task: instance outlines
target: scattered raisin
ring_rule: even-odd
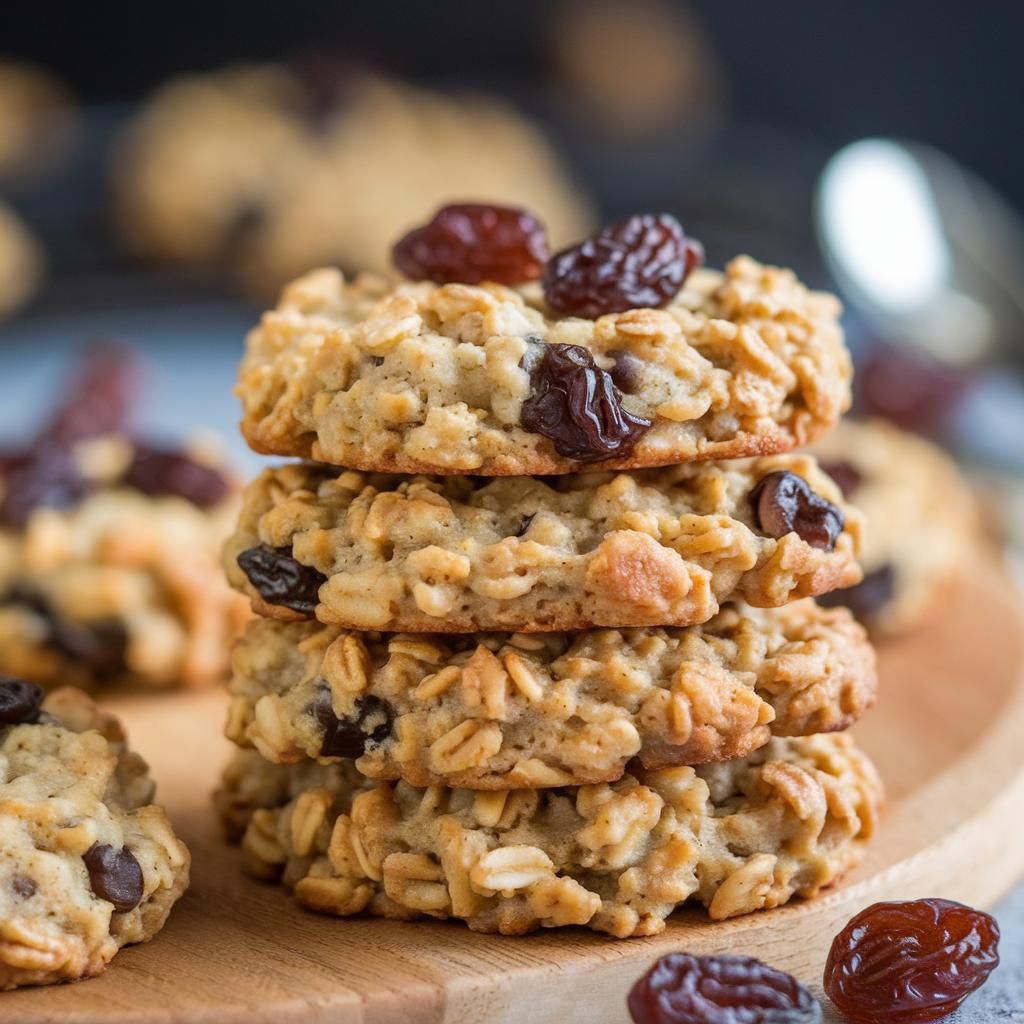
[[[222,501],[230,491],[230,485],[227,479],[215,469],[194,460],[182,452],[158,448],[136,443],[132,461],[122,482],[150,496],[180,496],[198,507],[211,507]]]
[[[674,297],[689,274],[704,261],[701,244],[687,237],[678,221],[668,214],[646,214],[630,217],[553,256],[548,263],[543,278],[544,295],[552,309],[566,315],[593,318],[638,307],[661,307]]]
[[[636,1024],[818,1024],[822,1019],[821,1008],[808,989],[791,976],[751,957],[722,955],[701,957],[683,953],[673,953],[663,957],[633,986],[627,998],[629,1012]]]
[[[137,361],[129,350],[113,344],[98,344],[88,350],[56,413],[40,437],[56,445],[66,447],[80,441],[123,431],[132,408],[138,385]]]
[[[857,914],[834,939],[825,968],[824,989],[843,1016],[854,1024],[873,1024],[882,1020],[896,1024],[926,1024],[949,1015],[985,981],[998,964],[999,927],[990,915],[948,900],[924,899],[918,901],[878,903]]]
[[[859,619],[870,619],[881,611],[892,599],[895,593],[895,570],[891,564],[886,564],[865,575],[860,583],[848,588],[831,592],[816,599],[819,604],[826,607],[846,607]]]
[[[804,478],[790,471],[775,471],[762,478],[749,494],[757,527],[770,536],[778,538],[795,531],[808,545],[816,548],[831,551],[844,527],[845,517],[839,509],[815,493]]]
[[[37,884],[31,877],[19,874],[13,876],[10,881],[10,888],[17,896],[23,899],[29,899],[37,892]]]
[[[317,691],[313,701],[307,709],[324,731],[319,754],[329,757],[360,758],[368,745],[382,742],[390,734],[394,716],[391,706],[383,700],[372,695],[357,699],[354,715],[341,719],[336,716],[333,708],[331,691],[328,685],[322,685]]]
[[[144,889],[142,870],[136,858],[127,847],[116,849],[109,845],[96,843],[87,850],[82,858],[88,871],[91,888],[98,897],[113,904],[115,911],[123,913],[134,909],[142,899]]]
[[[523,518],[516,532],[515,536],[518,538],[523,537],[529,529],[537,513],[531,513]]]
[[[643,361],[630,353],[622,350],[611,350],[606,354],[615,360],[613,367],[608,371],[616,387],[624,394],[635,394],[639,389]]]
[[[326,576],[314,568],[303,565],[294,558],[290,547],[274,548],[267,545],[260,545],[241,552],[237,558],[237,563],[264,600],[273,605],[279,605],[308,616],[313,617],[317,605],[319,588],[326,580]]]
[[[44,695],[43,690],[37,685],[8,675],[0,674],[0,723],[8,725],[13,724],[31,724],[37,722]]]
[[[539,278],[549,254],[545,228],[532,214],[517,208],[471,203],[444,205],[430,222],[409,232],[393,248],[393,261],[401,272],[414,280],[428,279],[438,283],[458,282],[472,284],[488,281],[511,285]]]
[[[846,498],[851,498],[863,482],[864,476],[857,468],[846,460],[833,462],[820,462],[820,468],[832,478]]]
[[[539,360],[532,355],[537,344],[533,342],[530,353],[532,395],[523,403],[520,417],[522,426],[553,441],[556,452],[565,457],[581,461],[592,461],[628,453],[651,426],[651,421],[631,414],[622,407],[619,394],[608,372],[596,366],[591,352],[584,347],[562,344],[545,344]]]

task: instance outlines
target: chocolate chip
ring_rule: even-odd
[[[843,529],[845,518],[839,509],[815,493],[801,476],[789,471],[776,471],[762,478],[749,494],[757,527],[770,536],[778,538],[794,531],[811,547],[831,551]]]
[[[33,879],[25,875],[18,874],[12,877],[10,881],[10,888],[17,896],[23,899],[29,899],[37,892],[37,884]]]
[[[314,615],[318,600],[318,590],[328,577],[314,568],[303,565],[294,558],[290,547],[274,548],[267,545],[260,545],[243,551],[237,558],[237,563],[264,600],[270,604],[285,607],[310,617]]]
[[[591,352],[583,347],[563,344],[544,344],[542,359],[534,363],[533,345],[522,362],[532,365],[531,378],[532,395],[523,403],[520,418],[523,428],[552,439],[557,454],[579,461],[594,461],[628,453],[651,426],[651,421],[631,414],[622,407],[619,394],[609,373],[596,366]]]
[[[307,712],[313,715],[323,731],[320,752],[321,756],[348,758],[360,758],[368,745],[381,743],[390,734],[394,716],[392,707],[380,698],[371,695],[358,699],[355,704],[355,714],[344,719],[338,718],[334,712],[330,688],[326,684],[319,686],[313,701],[307,708]]]
[[[42,688],[33,683],[0,673],[0,723],[9,725],[16,724],[31,724],[37,722],[44,695]]]
[[[113,904],[116,911],[123,913],[134,909],[142,899],[144,888],[142,870],[135,856],[125,847],[118,849],[106,844],[94,844],[82,857],[87,869],[92,890],[98,897]]]
[[[616,387],[625,394],[635,394],[639,389],[641,380],[642,370],[644,364],[642,360],[623,350],[611,350],[606,354],[615,360],[614,364],[609,373]]]
[[[525,535],[536,516],[536,512],[523,518],[515,535],[517,537],[521,537]]]
[[[846,460],[833,462],[820,462],[820,468],[832,478],[846,498],[850,498],[863,483],[863,475],[857,468]]]
[[[878,569],[866,574],[860,583],[848,588],[835,591],[817,598],[818,603],[826,607],[847,607],[858,619],[869,619],[878,614],[893,597],[895,592],[895,572],[892,565],[886,564]]]
[[[229,481],[214,468],[196,461],[183,452],[140,444],[136,444],[133,458],[123,478],[123,483],[151,496],[179,496],[199,507],[211,507],[224,500],[230,491]]]

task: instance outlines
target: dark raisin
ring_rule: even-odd
[[[3,474],[4,499],[0,503],[0,521],[16,528],[24,528],[35,509],[45,507],[61,509],[74,505],[90,491],[90,485],[80,472],[76,462],[69,451],[53,443],[44,441],[39,443],[33,451],[8,465]]]
[[[678,221],[669,214],[647,214],[630,217],[553,256],[545,269],[543,283],[545,297],[552,308],[561,314],[593,318],[638,307],[662,307],[674,297],[689,274],[703,262],[704,254],[700,243],[687,237]]]
[[[274,548],[267,545],[261,545],[243,551],[237,558],[237,562],[263,599],[270,604],[281,606],[311,617],[315,614],[319,589],[327,577],[314,568],[303,565],[294,558],[290,548]]]
[[[413,279],[427,279],[439,283],[457,282],[472,284],[489,281],[505,284],[515,284],[539,278],[548,257],[548,246],[545,229],[533,215],[521,209],[481,204],[465,203],[445,206],[438,211],[429,223],[409,232],[393,248],[393,261],[400,272]]]
[[[532,394],[523,404],[520,416],[522,427],[553,440],[556,452],[565,457],[581,461],[593,461],[628,453],[651,426],[651,421],[628,412],[622,407],[619,395],[608,372],[596,366],[591,352],[584,347],[561,344],[546,344],[541,359],[534,362],[531,377]]]
[[[790,471],[776,471],[762,478],[749,494],[757,527],[769,536],[778,538],[795,531],[808,545],[831,552],[844,527],[845,517],[840,510],[812,490],[804,478]]]
[[[826,607],[847,607],[858,619],[869,620],[875,616],[893,599],[895,592],[895,569],[890,563],[864,575],[861,582],[851,587],[829,593],[816,598],[819,604]]]
[[[366,72],[361,64],[343,54],[327,50],[311,49],[293,56],[289,61],[289,68],[302,87],[305,95],[307,117],[313,130],[325,130],[348,105],[352,94],[366,78]]]
[[[322,684],[318,689],[312,703],[306,709],[316,720],[323,732],[320,750],[322,756],[354,759],[362,756],[368,745],[382,742],[391,732],[394,715],[391,706],[383,700],[372,695],[358,699],[355,704],[355,714],[346,718],[338,718],[334,712],[330,687]]]
[[[0,674],[0,724],[31,724],[37,722],[44,695],[43,689],[35,684],[8,675]]]
[[[109,845],[96,843],[82,857],[88,872],[91,888],[98,897],[113,904],[115,911],[123,913],[134,909],[142,899],[144,889],[142,870],[136,858],[127,847],[116,849]]]
[[[124,431],[138,388],[138,362],[129,350],[112,344],[100,344],[88,350],[55,415],[42,433],[41,438],[56,445],[65,447],[82,440]]]
[[[37,892],[37,884],[33,879],[25,875],[18,874],[13,876],[10,881],[10,888],[17,896],[23,899],[29,899]]]
[[[639,390],[643,365],[643,361],[629,353],[622,350],[611,350],[606,354],[615,360],[614,364],[609,373],[615,386],[624,394],[635,394]]]
[[[863,482],[863,474],[846,460],[833,462],[820,462],[820,468],[832,478],[846,498],[851,498]]]
[[[239,198],[225,224],[212,261],[229,269],[246,256],[247,252],[258,242],[262,231],[266,228],[270,216],[265,200],[255,195],[244,198]]]
[[[999,926],[991,916],[958,903],[940,899],[926,899],[909,902],[878,903],[857,914],[835,938],[827,960],[823,988],[845,1019],[856,1024],[874,1024],[880,1020],[894,1024],[927,1024],[949,1015],[985,981],[998,964]]]
[[[537,513],[532,513],[523,518],[515,534],[516,537],[523,537],[529,529]]]
[[[754,958],[728,955],[699,957],[683,953],[673,953],[663,957],[632,987],[627,999],[629,1011],[636,1024],[818,1024],[822,1019],[821,1008],[808,989],[791,976]]]
[[[227,479],[215,469],[194,460],[182,452],[136,444],[132,461],[123,478],[124,483],[148,495],[157,496],[179,496],[200,507],[210,507],[224,500],[231,490]]]

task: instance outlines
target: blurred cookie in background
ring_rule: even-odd
[[[105,347],[91,350],[63,398],[58,395],[49,421],[26,446],[0,452],[0,671],[48,686],[70,683],[89,688],[120,682],[146,686],[201,685],[220,679],[228,668],[230,642],[248,615],[245,602],[228,590],[220,570],[220,548],[234,521],[237,494],[229,473],[207,449],[158,447],[137,437],[127,426],[138,383],[135,363],[123,350]]]
[[[723,81],[717,59],[694,14],[684,5],[658,0],[569,0],[556,6],[548,28],[548,44],[557,78],[569,97],[602,133],[632,137],[650,134],[670,123],[694,126],[714,120],[723,105]]]
[[[44,262],[41,248],[17,215],[8,207],[0,202],[0,322],[11,315],[27,302],[36,290],[41,280]]]
[[[0,59],[0,184],[7,186],[27,183],[55,168],[69,151],[77,131],[72,97],[66,88],[51,75],[31,65]]]
[[[830,436],[810,449],[845,494],[865,515],[867,522],[861,559],[865,575],[861,583],[819,599],[819,604],[848,606],[877,636],[894,636],[922,624],[981,544],[980,520],[974,495],[952,459],[934,444],[878,419],[842,421]]]
[[[556,244],[577,239],[591,227],[589,204],[580,198],[559,159],[536,126],[501,101],[487,97],[453,97],[372,75],[337,60],[300,61],[291,67],[269,65],[240,67],[174,80],[159,90],[127,128],[116,155],[113,175],[118,231],[131,251],[155,261],[232,274],[252,294],[267,295],[301,271],[329,262],[348,270],[390,270],[390,244],[421,219],[424,211],[452,199],[480,199],[527,206],[545,216]]]

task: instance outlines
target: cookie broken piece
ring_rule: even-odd
[[[703,904],[715,921],[781,905],[794,896],[811,897],[857,862],[873,830],[884,794],[874,768],[845,734],[773,741],[750,758],[697,768],[681,767],[627,774],[614,783],[570,788],[487,793],[437,787],[416,789],[403,782],[354,785],[340,766],[324,766],[322,778],[279,808],[254,808],[242,842],[248,869],[259,878],[280,878],[304,907],[340,916],[363,912],[395,919],[462,918],[474,931],[520,934],[540,927],[585,926],[618,937],[658,934],[673,910],[689,901]],[[243,764],[232,777],[283,770],[242,751]]]
[[[791,272],[739,257],[721,273],[698,269],[664,309],[631,309],[593,319],[557,316],[546,304],[539,286],[402,284],[364,276],[347,283],[337,271],[319,270],[294,281],[249,337],[236,391],[243,403],[243,433],[255,451],[306,458],[365,471],[503,476],[573,473],[590,464],[619,469],[785,452],[823,436],[849,406],[852,369],[838,320],[840,305],[833,296],[808,290]],[[574,351],[576,367],[566,388],[553,393],[545,384],[548,356]]]
[[[423,786],[437,784],[485,790],[545,787],[616,781],[634,756],[648,769],[727,760],[747,755],[777,737],[845,730],[874,702],[877,684],[874,654],[864,632],[845,609],[827,611],[806,600],[768,611],[728,607],[705,625],[679,629],[604,630],[572,634],[379,635],[353,633],[315,622],[253,621],[235,648],[227,738],[277,763],[352,758],[362,775]]]
[[[129,751],[118,720],[99,711],[82,692],[64,687],[43,699],[39,687],[0,675],[0,990],[77,980],[99,974],[123,945],[150,940],[162,927],[172,907],[189,884],[189,851],[175,836],[162,809],[151,802],[155,788],[143,759]]]
[[[861,519],[810,457],[792,455],[728,463],[704,463],[630,473],[594,473],[541,479],[415,478],[363,474],[295,464],[265,471],[247,490],[238,529],[225,550],[229,582],[251,597],[259,614],[293,619],[314,614],[322,621],[354,629],[422,632],[547,631],[607,626],[685,626],[708,621],[728,599],[768,608],[858,582]],[[799,488],[756,490],[768,478],[798,479]]]

